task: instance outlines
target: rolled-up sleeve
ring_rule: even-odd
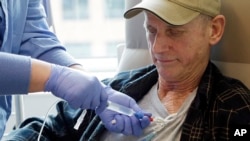
[[[31,69],[31,62],[30,57],[23,56],[0,52],[0,67],[1,65],[0,74],[0,95],[7,94],[27,94],[29,86]]]
[[[19,52],[19,54],[30,56],[33,58],[35,58],[49,62],[65,66],[69,66],[75,64],[76,64],[76,60],[69,54],[65,51],[65,49],[54,33],[50,31],[46,20],[46,16],[43,5],[41,4],[40,0],[31,0],[28,5],[27,16],[22,39],[21,46]]]

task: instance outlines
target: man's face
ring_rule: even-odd
[[[149,47],[153,61],[156,66],[160,76],[161,77],[168,81],[182,81],[191,77],[202,74],[208,62],[210,52],[208,24],[205,24],[204,19],[202,23],[201,18],[197,18],[190,22],[184,25],[178,26],[170,25],[154,15],[148,12],[145,12],[145,26],[147,39]]]

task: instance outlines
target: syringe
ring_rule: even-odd
[[[131,116],[135,115],[138,119],[142,119],[144,115],[142,112],[136,112],[132,109],[122,105],[108,100],[108,102],[107,109],[117,112],[124,115]],[[153,121],[153,118],[151,117],[149,117],[150,121]]]
[[[133,109],[129,108],[117,103],[111,102],[113,101],[108,101],[107,109],[117,112],[124,115],[131,116],[135,114],[136,113]]]

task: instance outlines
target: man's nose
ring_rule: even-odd
[[[170,45],[169,43],[171,43],[170,39],[166,38],[168,37],[159,36],[160,35],[156,36],[156,37],[152,46],[152,49],[154,53],[160,53],[164,52],[169,51]]]

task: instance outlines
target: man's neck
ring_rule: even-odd
[[[168,111],[170,113],[176,113],[179,109],[188,96],[197,88],[201,77],[195,77],[197,78],[189,79],[187,81],[173,82],[169,82],[163,81],[161,80],[163,79],[159,78],[158,92],[158,96],[162,103]]]

